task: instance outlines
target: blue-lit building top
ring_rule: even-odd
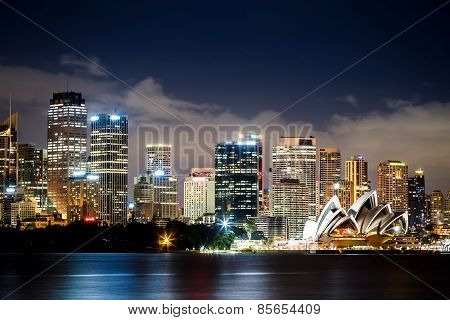
[[[216,215],[218,219],[231,219],[238,223],[243,221],[250,217],[256,217],[257,215],[262,195],[263,186],[262,171],[262,144],[259,136],[247,135],[235,141],[226,142],[217,144],[215,150],[215,170],[216,176],[215,191]]]

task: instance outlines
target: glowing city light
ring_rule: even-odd
[[[133,203],[129,203],[128,206],[129,209],[134,209],[135,208],[135,204]]]
[[[118,115],[111,115],[110,118],[111,120],[115,121],[120,119],[120,116]]]
[[[171,234],[166,234],[165,232],[165,234],[160,236],[160,240],[159,243],[161,246],[165,246],[167,250],[171,245],[172,247],[172,242],[174,239]]]
[[[99,176],[98,175],[90,174],[86,176],[86,179],[89,181],[97,181],[99,180]]]
[[[224,229],[225,229],[226,232],[227,230],[230,226],[230,224],[229,219],[224,218],[221,220],[219,220],[219,225],[221,226],[221,230]]]
[[[340,188],[340,184],[337,182],[335,183],[334,184],[334,189],[337,190]]]
[[[11,186],[6,188],[6,193],[11,194],[15,193],[16,189],[15,187]]]
[[[162,170],[155,170],[154,172],[154,176],[164,176],[164,171]]]
[[[72,176],[77,177],[81,177],[85,175],[86,173],[86,171],[80,170],[76,170],[78,171],[74,171],[72,174]]]
[[[89,119],[91,119],[91,121],[98,121],[99,120],[99,116],[93,116]]]

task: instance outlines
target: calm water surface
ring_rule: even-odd
[[[10,296],[9,299],[443,299],[441,295],[428,286],[431,286],[446,296],[450,296],[450,255],[392,255],[388,257],[428,284],[426,285],[380,255],[305,255],[292,253],[276,254],[261,254],[209,255],[174,253],[77,253],[66,259]],[[65,254],[0,254],[0,296],[4,296],[61,258]]]

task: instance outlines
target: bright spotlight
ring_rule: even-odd
[[[229,219],[225,218],[221,219],[223,220],[219,220],[219,225],[221,226],[221,230],[224,229],[225,229],[226,232],[227,230],[230,226],[230,224]]]

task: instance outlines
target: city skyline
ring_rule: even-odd
[[[79,317],[95,319],[106,302],[104,316],[117,317],[202,318],[305,317],[347,319],[356,313],[335,306],[356,302],[356,311],[373,309],[373,298],[381,306],[367,317],[439,318],[440,305],[414,307],[418,300],[450,299],[449,273],[450,253],[450,0],[342,1],[243,0],[201,1],[0,0],[0,299],[24,301],[4,302],[6,318]]]
[[[208,4],[204,9],[212,12],[206,17],[190,7],[173,11],[174,4],[141,4],[143,12],[148,12],[154,19],[134,19],[135,11],[125,6],[108,6],[107,11],[110,15],[132,20],[132,25],[111,26],[118,38],[113,38],[97,22],[105,8],[97,4],[82,2],[39,5],[22,2],[15,4],[20,11],[86,55],[92,63],[80,56],[5,7],[0,11],[2,38],[7,43],[0,57],[0,116],[7,118],[10,88],[13,96],[13,110],[21,113],[21,139],[35,143],[38,148],[45,148],[45,120],[48,97],[54,91],[72,90],[83,93],[90,113],[114,112],[130,115],[130,136],[138,136],[134,129],[143,122],[151,125],[164,122],[174,126],[180,122],[105,73],[98,64],[195,128],[203,124],[263,124],[320,84],[430,11],[435,4],[416,1],[381,4],[375,1],[364,4],[353,3],[348,10],[338,3],[329,3],[325,11],[317,4],[257,4],[219,6]],[[449,46],[445,31],[450,20],[448,8],[443,8],[353,69],[273,121],[284,125],[291,122],[312,124],[319,148],[340,145],[343,160],[354,154],[363,154],[372,165],[391,158],[407,162],[411,168],[426,168],[429,184],[444,190],[450,178],[449,151],[434,152],[448,142],[450,111],[447,70]],[[74,19],[83,12],[83,23],[75,29],[62,19],[46,19],[47,15],[58,16],[59,12],[66,12]],[[134,176],[138,173],[135,155],[144,152],[145,147],[132,144],[130,148],[130,171]],[[82,30],[96,41],[82,41],[73,35]],[[164,16],[169,10],[179,18],[173,26]],[[369,180],[376,181],[376,164],[369,168]],[[206,163],[191,164],[196,167],[211,167],[213,160],[211,156]],[[389,139],[391,148],[383,148],[383,143]],[[208,37],[213,30],[220,37]],[[119,51],[116,47],[118,39],[122,42]],[[143,38],[148,41],[130,41]],[[213,78],[208,72],[215,70]]]

